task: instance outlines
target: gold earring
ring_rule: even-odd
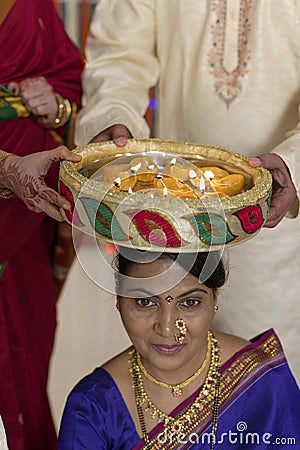
[[[214,307],[214,311],[217,312],[219,308],[218,304],[215,304]]]
[[[178,337],[176,334],[174,335],[175,339],[175,341],[181,344],[182,344],[185,338],[187,330],[186,324],[185,324],[184,320],[180,319],[177,319],[175,322],[175,326],[179,331],[180,333]]]

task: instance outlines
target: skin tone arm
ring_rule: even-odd
[[[0,186],[12,190],[25,204],[29,210],[37,212],[44,212],[58,221],[64,221],[59,211],[59,207],[70,210],[71,206],[68,201],[57,192],[46,185],[45,178],[48,171],[52,163],[67,160],[75,163],[80,161],[81,157],[72,153],[65,147],[62,146],[55,149],[41,152],[21,157],[16,155],[10,155],[6,158],[0,161]]]
[[[10,155],[7,158],[0,160],[0,187],[4,187],[9,189],[24,202],[28,209],[37,212],[44,212],[53,218],[59,221],[64,221],[58,208],[70,209],[70,203],[55,191],[47,186],[45,182],[45,177],[52,163],[67,160],[73,162],[78,162],[81,158],[76,156],[65,147],[59,147],[50,151],[40,152],[22,157],[15,155]],[[54,122],[58,112],[58,103],[53,88],[44,77],[24,79],[20,83],[13,82],[9,83],[8,88],[16,95],[22,97],[22,100],[28,110],[41,127],[48,128],[52,128],[57,127]],[[64,124],[60,122],[59,126]]]

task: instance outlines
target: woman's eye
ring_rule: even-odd
[[[137,305],[141,307],[147,307],[154,306],[155,304],[155,302],[149,298],[136,298],[135,300]]]
[[[186,308],[192,308],[196,307],[201,304],[201,300],[193,298],[189,298],[191,299],[187,299],[181,302],[180,301],[180,305]]]

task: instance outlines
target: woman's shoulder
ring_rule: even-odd
[[[113,376],[114,373],[119,373],[119,371],[127,370],[128,372],[128,362],[130,358],[130,352],[133,348],[131,347],[125,350],[112,358],[105,363],[102,367],[102,368]]]
[[[64,411],[60,432],[60,442],[59,449],[82,449],[82,436],[86,437],[84,448],[129,448],[133,448],[139,439],[136,433],[134,425],[125,403],[121,392],[112,375],[107,369],[115,366],[120,358],[125,360],[124,356],[118,355],[102,367],[98,367],[94,371],[83,378],[73,389],[69,395],[67,401]]]
[[[128,386],[131,386],[131,381],[129,369],[129,361],[131,357],[130,352],[132,348],[130,347],[107,362],[102,366],[102,369],[105,370],[114,381],[123,395],[128,391]]]
[[[214,331],[214,336],[218,339],[221,350],[221,363],[223,364],[231,358],[235,354],[250,344],[250,341],[235,335],[224,333],[225,332]]]
[[[231,372],[233,368],[246,376],[254,371],[261,374],[269,372],[279,374],[284,373],[286,377],[289,377],[290,370],[279,339],[277,335],[273,329],[269,329],[253,338],[249,341],[237,336],[215,331],[215,335],[219,342],[221,349],[221,364],[223,367],[223,372]]]
[[[128,350],[125,351],[117,355],[100,367],[95,368],[92,372],[83,377],[74,387],[71,392],[71,394],[81,394],[85,396],[94,397],[99,396],[103,397],[107,391],[111,392],[117,389],[117,386],[115,380],[122,376],[128,369],[128,363],[126,362],[129,358]]]

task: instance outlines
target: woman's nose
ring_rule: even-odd
[[[154,328],[157,333],[164,337],[167,337],[174,336],[175,332],[175,322],[174,313],[169,309],[171,308],[163,308],[163,310],[159,311],[156,320]]]

